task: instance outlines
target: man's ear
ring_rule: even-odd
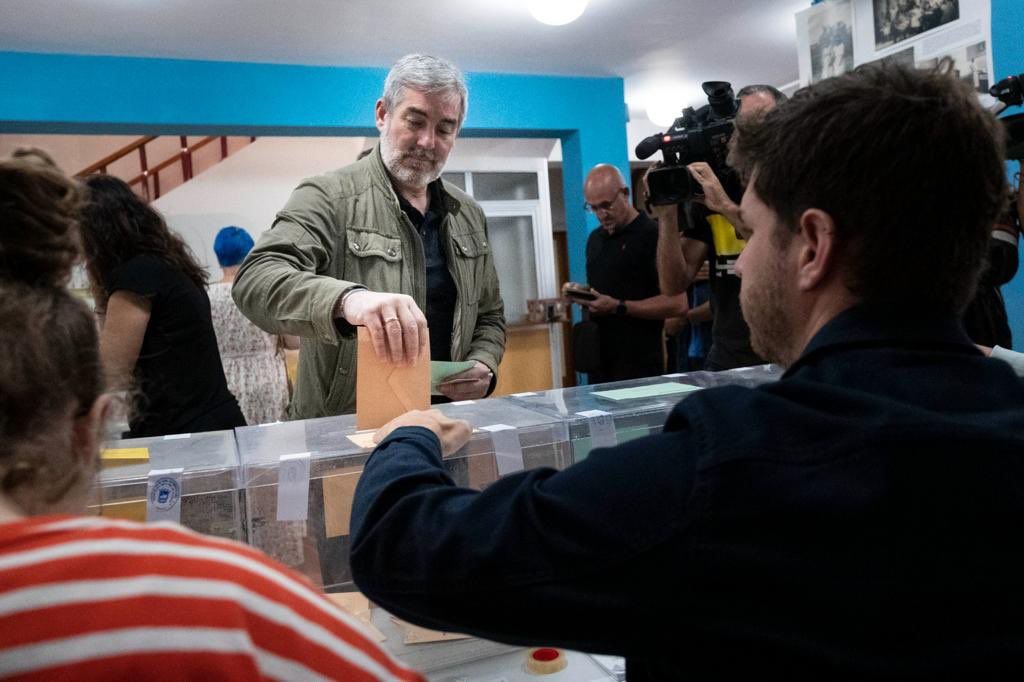
[[[375,121],[378,131],[383,132],[385,125],[385,116],[388,114],[383,100],[382,98],[377,100],[375,107]]]
[[[109,415],[112,403],[112,396],[108,394],[102,394],[96,400],[86,414],[75,418],[73,426],[73,435],[72,448],[77,458],[88,459],[97,458],[106,421]],[[78,462],[82,464],[87,462]]]
[[[817,288],[828,281],[838,270],[838,260],[835,222],[827,212],[812,208],[804,211],[799,220],[799,237],[802,242],[799,248],[797,265],[798,271],[798,286],[800,290],[807,291]]]

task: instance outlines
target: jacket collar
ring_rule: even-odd
[[[787,370],[784,376],[790,376],[802,366],[823,355],[848,349],[885,346],[902,348],[941,349],[968,354],[978,354],[977,349],[966,334],[956,316],[938,314],[934,315],[885,310],[859,305],[844,311],[825,324],[808,343],[798,360]]]

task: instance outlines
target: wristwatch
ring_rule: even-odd
[[[627,314],[627,310],[626,301],[620,299],[616,308],[616,314],[620,316],[624,316]]]

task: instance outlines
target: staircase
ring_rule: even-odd
[[[149,163],[149,157],[155,147],[166,154],[170,136],[145,136],[138,139],[76,173],[77,178],[96,173],[105,174],[115,163],[121,171],[112,173],[126,181],[140,197],[148,203],[191,179],[198,174],[227,157],[231,153],[255,141],[256,137],[207,136],[190,143],[189,136],[177,136],[178,150],[151,167]],[[138,172],[124,172],[125,164],[119,162],[136,154]],[[209,146],[218,141],[218,146]]]

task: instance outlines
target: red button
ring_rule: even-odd
[[[556,649],[550,648],[540,648],[533,652],[532,656],[535,660],[547,662],[548,661],[552,661],[558,658],[560,652]]]

